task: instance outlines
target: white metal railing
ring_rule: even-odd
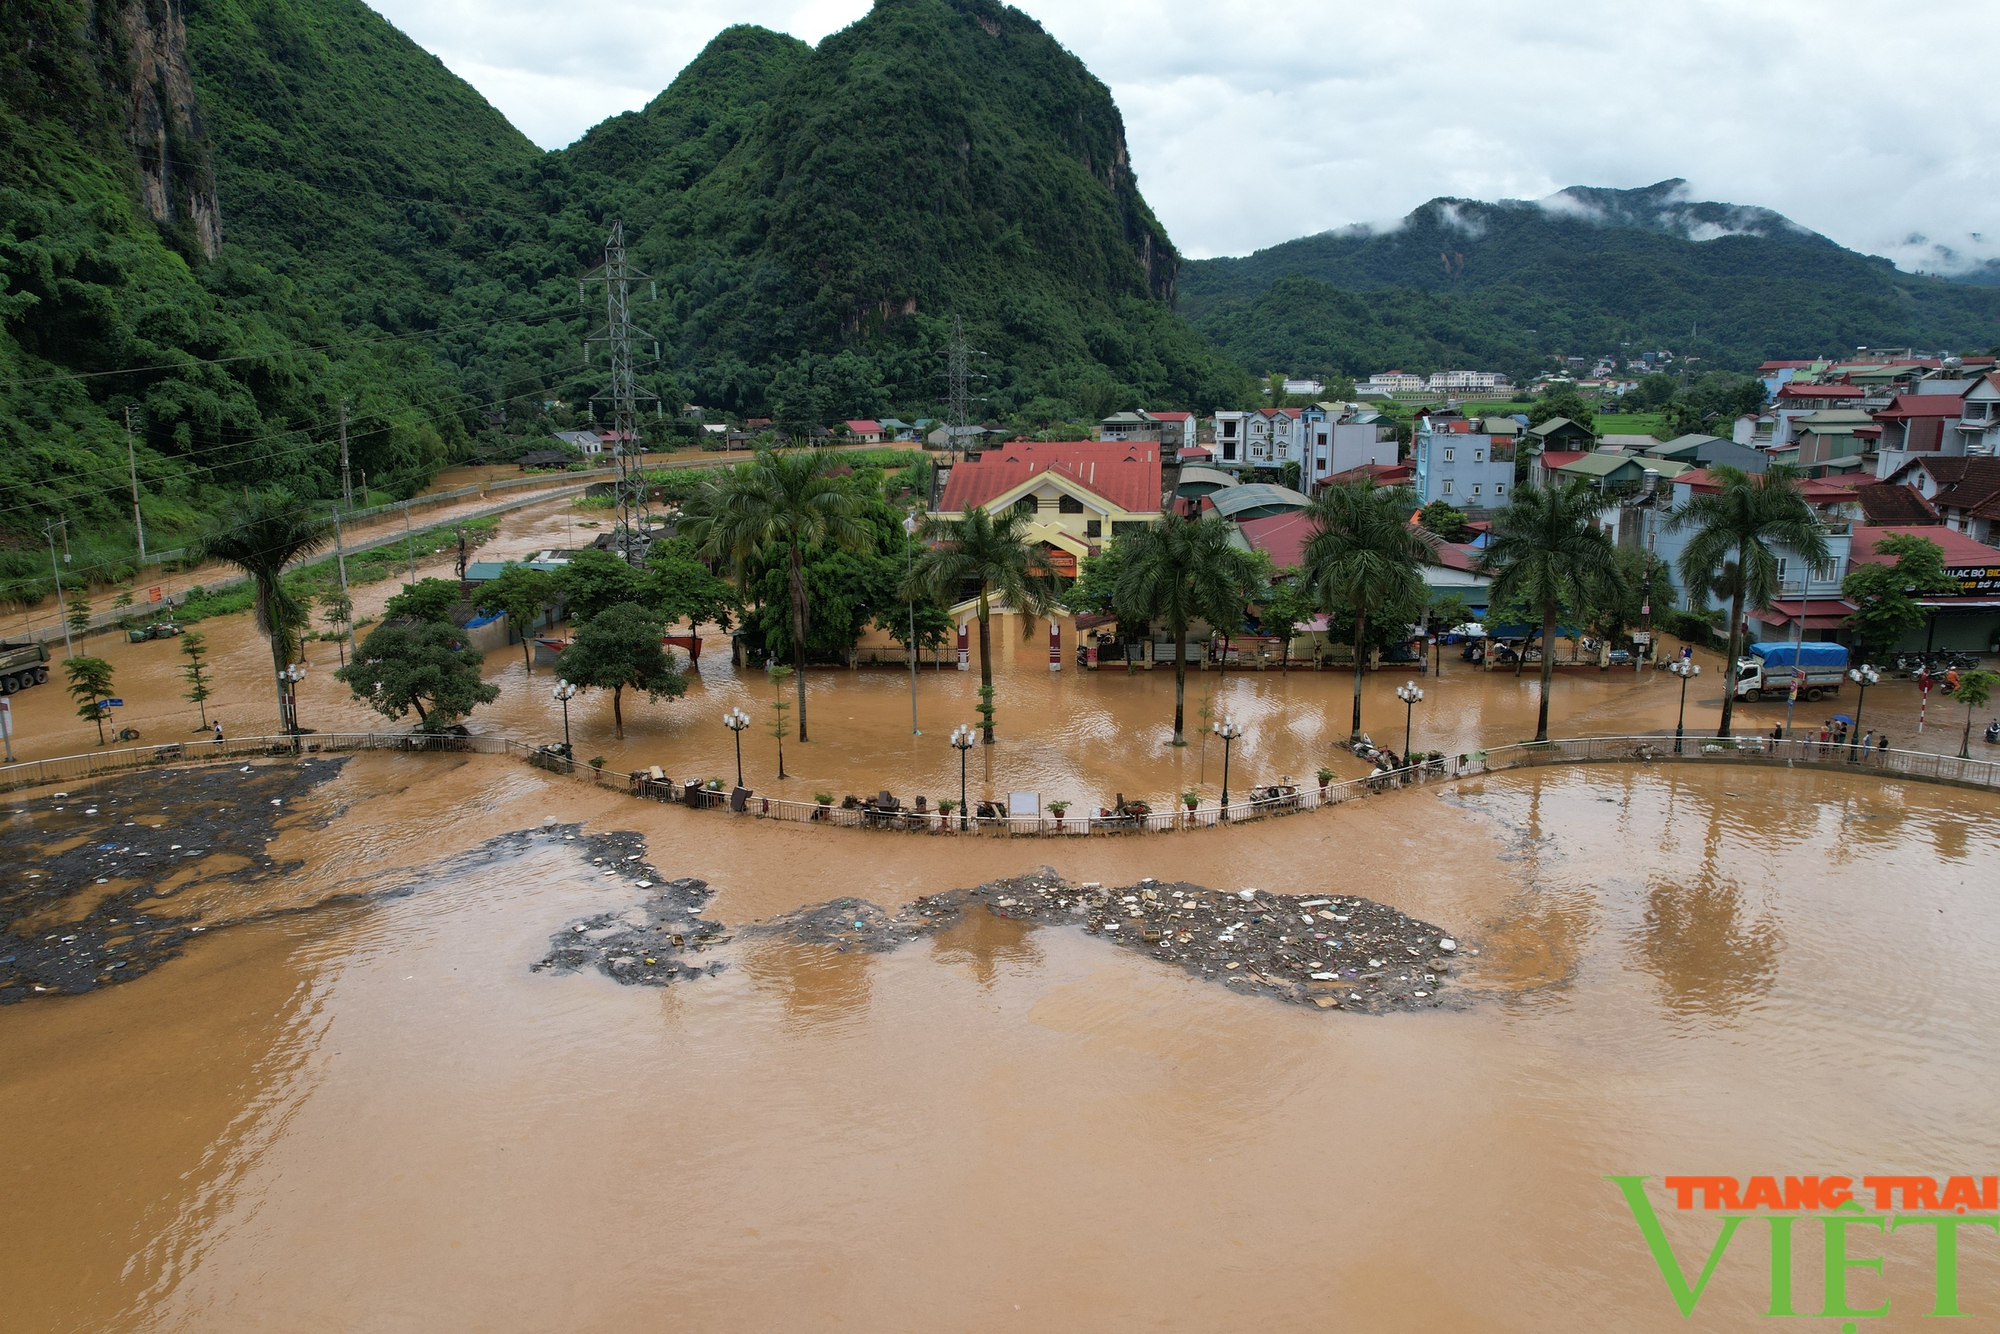
[[[2000,761],[1961,758],[1928,752],[1871,749],[1807,739],[1686,736],[1677,755],[1673,736],[1646,734],[1519,743],[1418,763],[1405,769],[1270,795],[1232,799],[1226,811],[1218,804],[1118,816],[1102,810],[1020,817],[927,809],[878,810],[866,804],[804,802],[748,794],[739,815],[784,822],[917,833],[1057,837],[1179,831],[1300,813],[1401,789],[1553,764],[1607,762],[1746,763],[1800,765],[2000,790]],[[634,797],[730,811],[732,791],[652,776],[651,768],[626,772],[576,762],[551,747],[535,747],[504,736],[413,733],[332,733],[178,741],[0,766],[0,792],[181,763],[206,763],[371,751],[508,754],[542,769],[598,786],[623,789]],[[1263,784],[1252,792],[1278,790]]]

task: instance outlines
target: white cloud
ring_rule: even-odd
[[[1920,21],[1885,21],[1879,6],[1836,0],[1805,8],[1789,0],[1681,0],[1649,7],[1595,0],[1550,3],[1405,0],[1395,5],[1263,0],[1027,0],[1025,7],[1111,87],[1124,114],[1141,187],[1178,245],[1190,256],[1233,254],[1353,223],[1387,225],[1432,196],[1541,199],[1569,185],[1631,187],[1686,176],[1693,197],[1769,207],[1845,244],[1931,270],[2000,256],[1991,205],[2000,195],[2000,100],[1979,95],[1978,73],[2000,57],[2000,31],[1985,5],[1952,0],[1926,8]],[[607,115],[643,105],[723,26],[755,22],[814,42],[865,13],[867,0],[688,0],[670,7],[606,0],[376,0],[387,17],[485,94],[539,144],[561,146]]]

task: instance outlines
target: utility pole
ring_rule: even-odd
[[[969,350],[966,345],[961,317],[954,314],[952,336],[948,352],[947,383],[948,418],[946,428],[950,461],[956,462],[956,449],[965,427],[969,425]]]
[[[343,628],[346,636],[346,648],[342,663],[344,667],[347,658],[352,656],[354,647],[353,640],[352,607],[344,560],[344,545],[340,506],[334,506],[334,516],[336,531],[336,554],[343,601],[346,611]]]
[[[403,516],[405,520],[406,536],[406,547],[410,569],[410,580],[413,586],[417,581],[417,570],[414,552],[414,544],[409,515],[409,501],[403,504]]]
[[[584,284],[602,282],[605,293],[605,324],[601,330],[585,339],[586,361],[591,343],[609,344],[611,362],[608,388],[591,401],[609,400],[612,410],[612,446],[616,467],[617,541],[629,564],[641,564],[646,550],[646,482],[639,439],[639,403],[644,400],[658,401],[656,396],[639,390],[634,379],[632,344],[634,339],[653,339],[657,359],[658,339],[631,323],[629,308],[632,284],[651,278],[628,264],[622,220],[613,220],[607,240],[603,265],[579,282],[579,299],[584,300]]]
[[[130,471],[138,556],[141,566],[146,562],[146,552],[137,476],[132,429],[132,408],[127,406],[124,413],[128,455],[128,467]]]
[[[347,434],[348,416],[348,402],[344,397],[339,404],[339,425],[340,459],[344,506],[351,511],[353,506]]]
[[[58,600],[58,614],[63,625],[67,658],[73,659],[75,655],[67,617],[60,574],[60,565],[57,561],[55,543],[55,532],[59,526],[64,529],[66,547],[66,519],[53,521],[45,526],[45,533],[49,538],[52,568]]]

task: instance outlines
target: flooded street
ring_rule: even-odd
[[[1768,1303],[1768,1230],[1748,1226],[1684,1321],[1606,1174],[1992,1172],[2000,1141],[1984,1113],[1995,1093],[1994,800],[1982,793],[1824,773],[1600,765],[1509,774],[1241,828],[1129,840],[965,841],[729,821],[560,781],[498,757],[359,755],[333,764],[268,834],[276,873],[211,883],[199,903],[211,931],[145,977],[86,996],[0,1007],[0,1123],[8,1127],[0,1266],[9,1330],[894,1328],[901,1329],[1353,1328],[1374,1330],[1745,1329]],[[555,932],[638,899],[558,833],[503,837],[555,820],[639,834],[661,874],[707,879],[722,933],[843,895],[886,905],[1047,865],[1072,881],[1172,878],[1229,890],[1364,894],[1451,929],[1473,950],[1460,1009],[1379,1018],[1283,1005],[1202,980],[1069,927],[1032,926],[980,914],[884,954],[749,935],[717,946],[718,973],[660,988],[530,972]],[[1850,1276],[1856,1302],[1892,1302],[1892,1328],[1930,1309],[1932,1243],[1923,1229],[1849,1243],[1887,1266]],[[1966,1311],[2000,1310],[2000,1261],[1990,1237],[1968,1233],[1958,1279]],[[1690,1275],[1715,1235],[1712,1217],[1665,1220]],[[1818,1224],[1797,1259],[1801,1309],[1819,1309]]]

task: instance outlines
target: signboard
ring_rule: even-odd
[[[163,586],[153,586],[148,589],[147,599],[149,603],[157,603],[163,600]]]
[[[1636,644],[1645,644],[1651,642],[1652,636],[1650,631],[1641,630],[1629,632],[1629,637],[1632,642]]]
[[[0,696],[0,738],[12,739],[11,701]]]
[[[113,698],[100,701],[100,706],[104,708],[110,708],[123,707],[125,702],[120,698]]]
[[[1962,594],[1970,594],[2000,592],[2000,566],[1949,566],[1944,570],[1947,577],[1957,581]]]

